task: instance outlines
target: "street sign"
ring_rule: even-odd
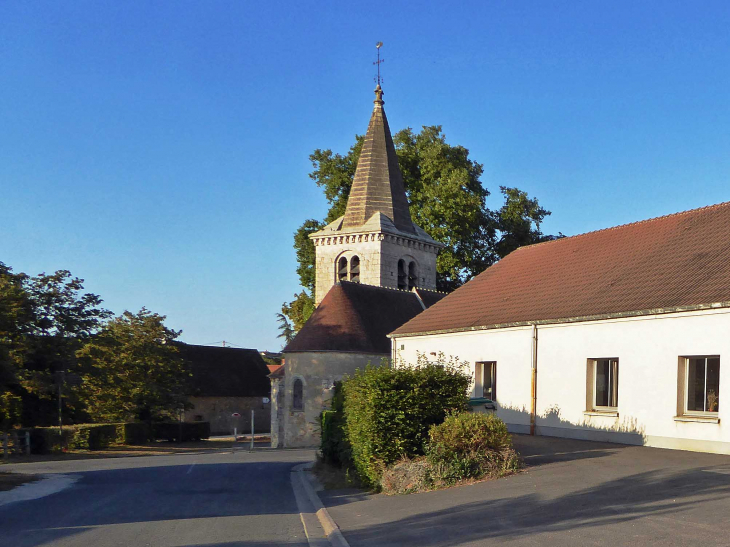
[[[268,404],[270,401],[271,400],[267,397],[264,397],[262,400],[262,401],[264,404]]]
[[[232,417],[237,418],[239,418],[241,416],[240,413],[236,412],[232,414]]]

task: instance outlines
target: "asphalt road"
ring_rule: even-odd
[[[320,494],[331,515],[352,547],[468,547],[502,545],[532,547],[561,547],[730,546],[730,456],[540,437],[515,436],[515,443],[529,467],[522,473],[506,478],[432,492],[402,496],[371,495],[353,490],[329,491]]]
[[[114,546],[137,547],[231,547],[235,546],[258,547],[281,545],[308,546],[290,480],[290,471],[293,466],[313,459],[313,451],[275,451],[263,449],[252,453],[243,450],[203,454],[52,462],[5,466],[2,470],[42,473],[61,473],[78,479],[70,488],[43,498],[0,506],[0,546],[5,547],[109,547]]]

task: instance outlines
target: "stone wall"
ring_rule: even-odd
[[[281,378],[271,378],[271,425],[270,429],[271,437],[271,448],[283,448],[284,444],[284,430],[285,422],[284,418],[285,408],[284,406],[285,402],[284,398],[285,392],[285,380]]]
[[[367,355],[343,352],[302,352],[300,353],[286,353],[285,358],[286,365],[284,397],[284,431],[283,446],[287,448],[300,447],[318,447],[320,442],[320,428],[319,417],[323,409],[329,408],[334,382],[341,380],[345,374],[352,375],[357,368],[362,369],[369,363],[376,365],[389,356],[379,354]],[[303,410],[292,410],[292,389],[296,378],[303,381]]]
[[[185,421],[207,421],[211,423],[211,435],[227,435],[232,434],[235,427],[239,433],[251,433],[251,410],[254,410],[254,424],[256,433],[268,433],[271,425],[271,403],[263,403],[263,397],[191,397],[189,400],[194,408],[185,412]],[[233,418],[232,413],[241,413],[241,418]]]

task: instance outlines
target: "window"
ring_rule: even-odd
[[[477,362],[475,366],[475,397],[479,398],[483,397],[495,401],[496,399],[496,362]]]
[[[415,262],[410,262],[408,270],[408,289],[411,290],[417,286],[417,282],[418,278],[417,273],[417,267]]]
[[[348,278],[348,262],[346,257],[341,257],[338,262],[337,271],[337,281],[346,281]]]
[[[353,256],[350,261],[350,281],[357,283],[361,282],[360,281],[360,260],[358,256]]]
[[[297,411],[303,411],[303,383],[301,379],[295,379],[293,384],[292,391],[292,410]]]
[[[596,359],[593,363],[593,409],[608,408],[614,408],[618,407],[618,359]]]
[[[680,358],[680,384],[683,380],[684,388],[681,394],[683,399],[681,407],[683,414],[716,414],[719,410],[719,386],[720,360],[719,356],[696,356]]]
[[[405,261],[401,258],[398,262],[398,288],[403,290],[407,289],[407,277]]]

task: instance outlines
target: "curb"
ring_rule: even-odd
[[[333,547],[351,547],[342,534],[339,528],[326,509],[307,476],[306,471],[312,467],[314,462],[307,463],[298,465],[291,470],[298,476],[302,486],[315,510],[315,513],[322,527],[327,538]]]

